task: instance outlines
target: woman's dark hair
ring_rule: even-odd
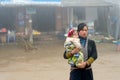
[[[80,23],[77,28],[77,32],[81,31],[81,29],[82,31],[84,27],[88,25],[84,23]]]

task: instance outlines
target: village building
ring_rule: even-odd
[[[92,35],[95,32],[100,32],[106,34],[104,33],[108,32],[109,23],[109,9],[112,5],[106,2],[101,1],[97,0],[90,0],[92,1],[86,0],[3,0],[1,1],[0,2],[0,29],[5,28],[8,30],[16,31],[14,32],[16,33],[20,33],[29,34],[29,36],[33,35],[31,34],[33,29],[43,33],[45,32],[50,33],[54,33],[58,35],[64,34],[67,28],[74,27],[75,27],[81,22],[85,22],[91,25],[93,27],[90,27]],[[7,39],[5,40],[9,42],[9,39]],[[32,36],[31,38],[33,38]]]

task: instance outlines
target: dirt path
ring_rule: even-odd
[[[26,52],[22,49],[21,49],[16,46],[0,46],[0,80],[68,80],[69,76],[69,65],[67,64],[67,60],[63,59],[63,51],[64,53],[63,42],[62,41],[58,41],[54,42],[44,42],[36,46],[39,49]],[[119,62],[120,52],[115,52],[115,45],[113,44],[97,44],[99,58],[98,59],[92,66],[93,67],[94,75],[95,80],[118,80],[120,79],[119,75],[120,71],[120,60]]]

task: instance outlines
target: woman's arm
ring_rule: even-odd
[[[88,55],[88,60],[84,62],[82,62],[80,66],[77,67],[80,68],[88,68],[97,58],[97,51],[95,42],[90,40],[90,43],[88,47],[89,49],[88,53],[89,57]]]
[[[65,51],[63,55],[64,59],[67,59],[73,56],[71,52],[69,52]]]
[[[95,42],[91,40],[90,42],[91,42],[89,47],[87,48],[91,47],[89,54],[89,57],[87,61],[87,65],[88,63],[89,65],[93,63],[97,58],[97,51]]]
[[[80,49],[76,48],[74,49],[70,52],[65,51],[63,55],[64,59],[67,59],[71,57],[75,54],[79,52],[79,50]]]

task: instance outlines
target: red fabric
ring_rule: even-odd
[[[74,29],[70,29],[68,33],[68,37],[71,37],[73,34],[75,30]]]
[[[3,32],[7,32],[6,28],[2,28],[1,32],[2,31]]]

